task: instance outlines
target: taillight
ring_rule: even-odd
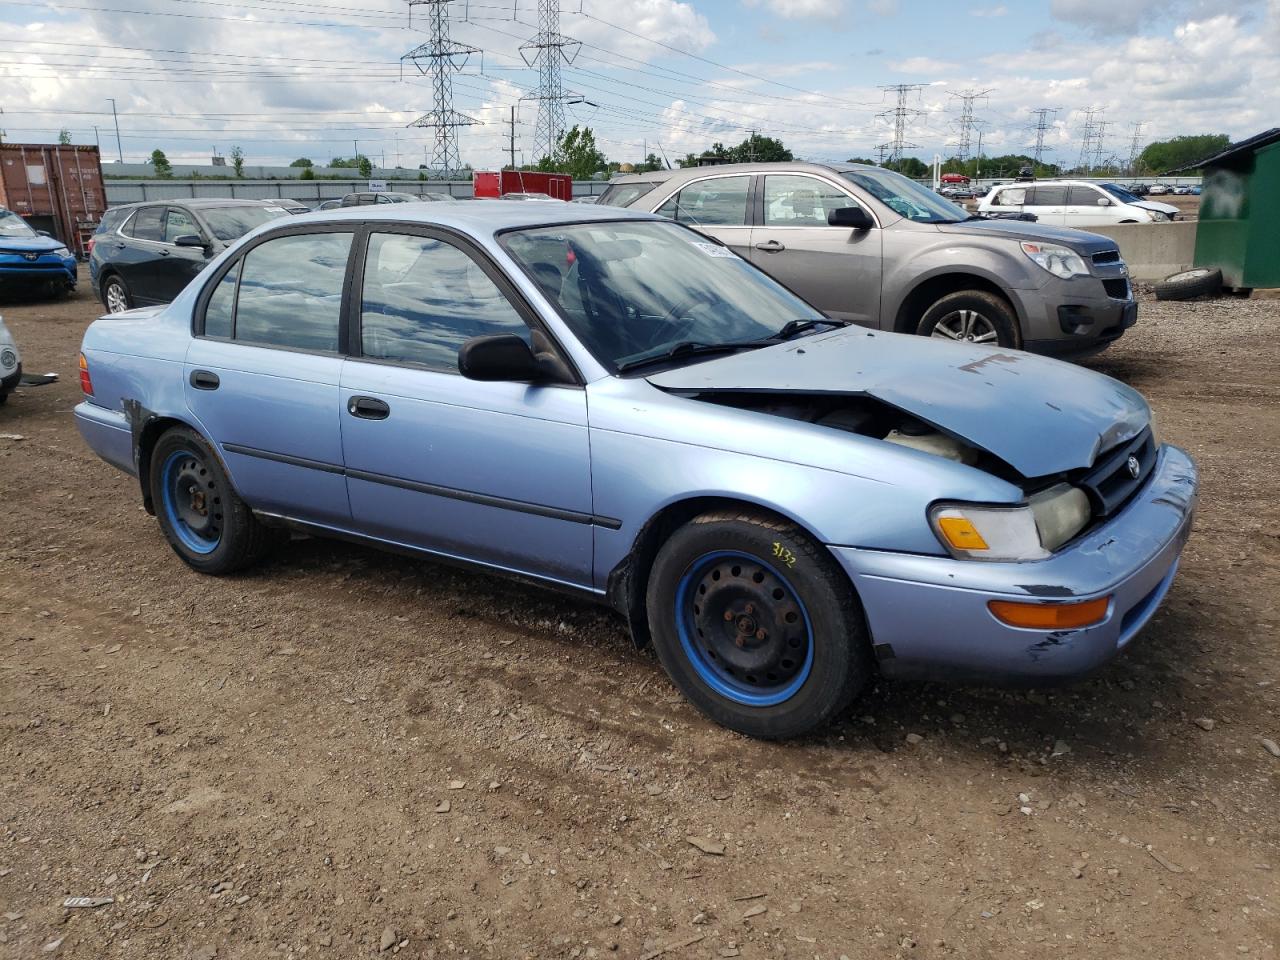
[[[87,240],[85,252],[86,256],[91,255],[94,245],[96,238],[95,236],[92,236]]]
[[[94,393],[91,378],[88,367],[87,361],[83,353],[79,353],[79,374],[80,384],[83,392],[87,397],[92,397]]]

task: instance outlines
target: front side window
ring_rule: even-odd
[[[686,228],[662,221],[628,221],[609,223],[585,223],[518,230],[503,235],[501,243],[559,311],[578,340],[611,370],[665,355],[677,347],[743,345],[776,335],[788,322],[822,318],[816,310],[726,248]]]
[[[353,234],[347,231],[278,237],[255,246],[244,255],[234,317],[233,337],[238,341],[261,345],[332,353],[338,349],[339,327],[344,280]],[[206,330],[208,334],[209,316],[206,311]]]
[[[159,242],[163,242],[163,219],[165,207],[153,207],[140,208],[132,219],[125,231],[135,239]]]
[[[36,233],[21,217],[10,211],[0,209],[0,237],[25,238],[36,237]]]
[[[697,226],[741,226],[747,223],[749,176],[721,177],[700,181],[685,187],[663,204],[656,212],[679,222]]]
[[[179,236],[200,235],[200,230],[191,216],[183,210],[171,207],[167,211],[164,228],[164,241],[168,243],[174,243]]]
[[[965,221],[968,217],[967,212],[939,195],[904,176],[889,170],[878,169],[849,171],[843,172],[840,176],[866,191],[900,216],[920,223],[951,223]]]
[[[442,372],[457,373],[458,350],[469,338],[483,335],[516,334],[531,343],[530,329],[504,294],[474,260],[455,245],[433,237],[375,232],[370,237],[364,272],[361,306],[361,348],[365,357],[418,364]]]
[[[828,214],[837,209],[857,206],[857,202],[843,192],[815,178],[790,175],[770,175],[765,177],[765,225],[775,227],[800,226],[828,226]]]
[[[1117,184],[1111,183],[1104,183],[1099,186],[1113,197],[1123,203],[1142,203],[1141,197],[1126,189]],[[1086,188],[1072,187],[1073,192],[1078,189],[1092,189]]]

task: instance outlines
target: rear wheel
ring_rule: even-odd
[[[271,534],[259,523],[236,493],[212,448],[200,435],[187,428],[174,428],[163,434],[152,451],[150,485],[160,525],[173,550],[189,565],[200,572],[215,575],[232,573],[253,563],[265,553],[272,539]]]
[[[692,703],[718,723],[751,736],[774,739],[800,735],[826,723],[848,705],[869,679],[872,666],[862,617],[851,586],[828,553],[797,527],[768,517],[736,512],[705,514],[676,531],[658,553],[649,580],[647,611],[656,651],[670,677]]]
[[[133,304],[131,295],[123,280],[119,276],[113,275],[103,282],[102,291],[103,302],[110,314],[120,313],[132,308]]]
[[[1021,342],[1016,315],[1005,301],[991,293],[975,290],[967,290],[946,295],[933,304],[923,315],[916,331],[920,335],[963,342],[979,343],[1002,347],[1017,348]]]

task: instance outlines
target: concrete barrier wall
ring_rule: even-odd
[[[1090,227],[1088,231],[1108,237],[1116,241],[1133,279],[1144,281],[1158,280],[1193,266],[1197,221],[1176,221],[1169,223],[1143,224],[1124,224]]]

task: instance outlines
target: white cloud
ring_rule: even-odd
[[[937,75],[946,73],[957,68],[954,63],[923,56],[916,56],[896,61],[890,61],[888,65],[891,70],[900,73],[923,75]]]
[[[993,18],[1002,17],[1008,14],[1008,8],[1002,4],[994,6],[982,8],[975,8],[970,10],[969,14],[974,17],[983,18]]]
[[[801,19],[838,20],[845,11],[845,0],[743,0],[748,7],[761,7],[785,19]]]

